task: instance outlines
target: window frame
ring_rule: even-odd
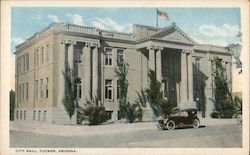
[[[16,119],[19,119],[19,111],[17,109],[16,114]]]
[[[39,89],[37,88],[39,88],[39,84],[38,80],[35,80],[35,99],[38,100],[39,93]]]
[[[105,91],[104,94],[105,92],[104,98],[105,96],[105,100],[113,100],[113,80],[109,79],[106,79],[105,82]],[[111,83],[106,83],[109,82]]]
[[[27,53],[26,58],[26,70],[29,70],[29,55]]]
[[[24,82],[22,85],[22,91],[21,89],[22,93],[22,99],[20,100],[24,101],[25,93],[24,86]]]
[[[40,99],[43,99],[43,79],[40,79]]]
[[[117,61],[123,63],[125,61],[125,50],[124,49],[117,49]],[[122,58],[122,59],[121,59]],[[121,61],[122,60],[122,61]]]
[[[36,120],[36,110],[34,110],[33,113],[33,120]]]
[[[44,64],[44,47],[41,47],[41,64]]]
[[[19,73],[23,72],[21,70],[21,57],[18,57],[18,58],[17,62],[18,60],[17,64],[18,66],[17,65],[18,70],[18,74]]]
[[[38,114],[38,121],[42,120],[41,119],[41,111],[39,109]]]
[[[46,121],[47,117],[47,113],[46,109],[43,113],[43,121]]]
[[[117,80],[117,97],[115,98],[120,99],[120,87],[119,80]]]
[[[112,66],[113,64],[113,49],[111,48],[105,48],[104,60],[105,66]]]
[[[45,51],[46,57],[45,55],[46,63],[49,63],[49,54],[50,48],[50,44],[47,44],[45,49],[46,53]]]
[[[48,86],[49,82],[49,78],[47,76],[45,86],[45,98],[48,98],[49,96],[49,91],[48,88],[49,90]]]
[[[22,67],[22,72],[25,72],[26,68],[26,56],[25,55],[23,56],[22,57],[23,62]]]
[[[201,58],[199,57],[195,57],[195,61],[194,64],[196,68],[195,69],[196,72],[199,72],[200,70],[201,62]]]
[[[24,117],[23,117],[25,121],[26,119],[26,109],[24,112]]]
[[[26,84],[26,96],[25,97],[27,101],[28,99],[28,94],[29,96],[28,90],[29,92],[29,85],[27,81]]]

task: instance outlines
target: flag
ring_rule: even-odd
[[[169,18],[167,13],[165,12],[159,11],[157,8],[157,13],[159,18],[164,20],[168,20],[168,18]]]

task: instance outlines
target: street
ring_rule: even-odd
[[[190,128],[171,130],[173,131],[165,130],[158,130],[155,126],[155,129],[147,129],[139,131],[136,131],[116,133],[92,135],[70,136],[63,136],[42,134],[19,131],[10,131],[10,147],[15,148],[80,148],[132,148],[136,147],[149,148],[212,148],[223,148],[242,147],[242,131],[241,126],[233,124],[228,124],[224,125],[202,126],[197,129]]]

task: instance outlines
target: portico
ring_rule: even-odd
[[[148,70],[154,70],[156,75],[157,80],[162,83],[162,89],[164,97],[173,103],[180,107],[189,107],[195,106],[193,98],[193,75],[192,56],[193,52],[192,47],[193,45],[191,44],[175,43],[175,46],[173,46],[173,42],[169,47],[170,42],[163,40],[158,40],[154,39],[154,41],[148,40],[142,43],[137,44],[137,49],[148,55]]]

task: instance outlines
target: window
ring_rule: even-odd
[[[194,60],[194,74],[198,74],[200,71],[200,58],[196,57]]]
[[[39,109],[38,114],[38,121],[40,121],[40,119],[41,111]]]
[[[198,71],[200,70],[200,58],[195,58],[195,70]]]
[[[24,120],[26,120],[26,111],[24,111]]]
[[[48,84],[49,80],[50,79],[46,78],[45,91],[45,98],[48,98]]]
[[[20,111],[20,119],[22,119],[22,111]]]
[[[21,84],[17,87],[19,87],[18,90],[19,88],[18,93],[18,98],[20,103],[21,101]]]
[[[42,100],[43,96],[43,79],[41,79],[40,82],[40,97]]]
[[[35,98],[38,99],[38,80],[36,80],[35,85]]]
[[[37,119],[36,118],[36,111],[33,111],[33,120]]]
[[[44,64],[44,47],[41,47],[41,64]]]
[[[82,93],[81,84],[77,84],[77,98],[81,99]]]
[[[22,84],[22,101],[24,101],[24,84]]]
[[[28,100],[28,83],[26,83],[26,100]]]
[[[36,63],[35,62],[37,68],[39,65],[39,50],[37,48],[35,56],[35,61]]]
[[[76,94],[76,98],[79,99],[83,98],[82,97],[82,90],[81,79],[80,78],[76,78],[74,88],[74,93]]]
[[[45,121],[47,116],[47,112],[45,110],[43,116],[43,121]]]
[[[112,65],[112,49],[107,48],[106,50],[105,57],[105,65]]]
[[[18,73],[21,73],[21,58],[18,58],[18,64],[17,69],[18,67]]]
[[[75,50],[76,55],[75,59],[74,59],[76,63],[82,63],[82,57],[83,59],[82,53],[83,55],[82,47],[78,46],[75,46],[74,52]]]
[[[26,55],[26,70],[29,70],[29,55]]]
[[[46,46],[46,63],[50,62],[49,61],[49,52],[50,48],[49,50],[50,47],[48,43]]]
[[[121,98],[120,97],[120,84],[118,79],[117,81],[117,99]]]
[[[124,61],[124,51],[120,49],[118,49],[117,52],[117,60],[119,63],[123,63]]]
[[[19,111],[16,111],[16,119],[18,119],[19,113]]]
[[[26,71],[25,70],[25,56],[22,57],[23,62],[22,67],[22,72]]]
[[[108,99],[112,100],[112,88],[113,90],[112,85],[112,80],[105,80],[105,99]]]

